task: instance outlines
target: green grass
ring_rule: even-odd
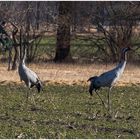
[[[79,57],[79,58],[83,57],[92,58],[94,53],[94,56],[98,55],[96,54],[95,54],[97,50],[97,47],[94,42],[96,40],[87,39],[84,37],[79,37],[75,39],[71,39],[71,53],[73,57]],[[53,36],[49,36],[51,37],[46,37],[42,38],[41,42],[40,43],[39,55],[41,56],[41,55],[45,56],[42,54],[46,54],[51,58],[53,58],[55,54],[56,44],[56,38]],[[101,46],[102,44],[103,46],[103,40],[101,43],[101,41],[97,43]]]
[[[104,41],[103,40],[91,39],[90,39],[86,36],[79,36],[81,37],[73,38],[71,40],[71,51],[72,57],[82,58],[86,58],[90,59],[94,57],[93,56],[98,58],[102,60],[107,59],[106,57],[107,57],[103,52],[102,54],[102,50],[98,48],[97,43],[101,48],[105,48],[106,45]],[[45,55],[46,55],[51,59],[53,59],[55,55],[56,47],[56,40],[55,36],[53,36],[43,37],[40,43],[39,54],[41,57]],[[140,40],[134,37],[132,40],[132,44],[134,45],[139,44]],[[139,56],[139,50],[137,50],[136,54],[135,52],[135,56],[138,60]]]
[[[44,87],[44,91],[40,94],[35,94],[35,99],[36,105],[33,104],[32,96],[29,97],[28,106],[26,103],[26,95],[27,89],[22,86],[17,86],[7,85],[5,86],[0,86],[0,138],[51,138],[85,138],[83,139],[90,138],[140,138],[140,93],[140,87],[136,86],[128,87],[118,87],[114,88],[111,96],[112,100],[112,116],[115,116],[116,112],[119,114],[112,118],[108,118],[107,111],[103,107],[101,103],[96,94],[95,93],[91,99],[87,91],[87,87],[80,86],[76,85],[71,86],[65,85],[49,85]],[[107,96],[105,88],[99,92],[104,100],[105,100]],[[36,93],[35,89],[31,89],[31,93]]]
[[[106,45],[104,41],[103,40],[99,40],[93,39],[88,38],[88,36],[80,36],[76,38],[71,38],[71,53],[73,58],[75,58],[75,57],[80,59],[81,58],[85,58],[89,59],[98,58],[98,60],[103,60],[108,58],[105,53],[103,53],[101,49],[98,48],[97,43],[101,48],[105,48]],[[42,38],[37,49],[36,59],[46,60],[49,59],[53,59],[55,57],[56,47],[56,40],[55,36],[46,36]],[[134,45],[139,44],[140,40],[140,39],[133,38],[132,41],[132,42]],[[138,60],[140,52],[138,49],[136,53],[135,52],[135,56]],[[8,52],[7,51],[5,56],[9,57],[8,56]]]

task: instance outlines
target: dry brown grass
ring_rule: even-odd
[[[86,82],[89,77],[94,75],[98,75],[108,70],[112,69],[115,65],[106,65],[108,66],[101,64],[83,65],[63,64],[59,64],[48,63],[44,64],[32,64],[28,66],[37,73],[42,81],[46,84],[49,83],[70,84],[81,84],[85,85],[89,83]],[[138,66],[130,65],[128,64],[126,68],[124,73],[119,81],[118,81],[117,85],[122,86],[128,84],[128,85],[133,84],[140,84],[140,69]],[[1,84],[12,83],[20,83],[20,80],[17,71],[7,71],[7,65],[5,64],[1,64],[0,67],[0,82]]]

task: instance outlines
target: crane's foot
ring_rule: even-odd
[[[37,106],[33,105],[32,105],[30,109],[32,111],[38,111],[39,109]]]
[[[111,119],[113,118],[111,114],[108,114],[106,117],[107,121],[113,120]]]
[[[28,104],[28,95],[26,98],[26,104]]]
[[[31,97],[31,100],[34,106],[36,106],[35,97],[34,98],[35,94],[34,93]]]

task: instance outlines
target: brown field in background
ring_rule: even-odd
[[[107,64],[109,65],[97,64],[82,64],[84,65],[76,64],[58,64],[50,63],[46,63],[44,64],[32,64],[27,66],[30,68],[38,74],[40,78],[43,82],[45,84],[51,83],[56,84],[67,84],[72,85],[77,84],[88,85],[87,80],[90,76],[99,75],[104,72],[109,70],[116,66],[115,65]],[[117,85],[121,86],[128,85],[133,85],[131,84],[139,85],[140,83],[140,67],[135,65],[130,65],[129,63],[126,67],[125,71],[118,82]],[[1,64],[0,67],[0,84],[14,83],[17,84],[21,83],[20,80],[18,73],[18,71],[7,71],[7,64]]]

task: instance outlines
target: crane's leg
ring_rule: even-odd
[[[97,91],[95,91],[98,96],[100,99],[105,109],[107,109],[105,105],[105,104],[100,96]]]
[[[12,59],[12,50],[10,48],[9,50],[8,63],[8,71],[10,71]]]
[[[35,107],[36,104],[35,99],[35,94],[33,94],[32,96],[32,100]]]
[[[28,103],[28,99],[30,94],[30,85],[31,85],[29,81],[25,84],[28,86],[26,97],[26,103]]]
[[[111,104],[110,95],[112,87],[110,87],[108,93],[108,111],[111,112]]]
[[[27,89],[26,96],[26,102],[28,105],[28,100],[30,89]]]

